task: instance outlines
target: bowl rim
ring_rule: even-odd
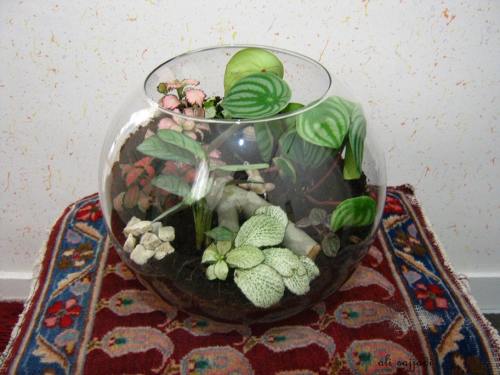
[[[271,46],[254,44],[223,44],[221,45],[200,48],[180,54],[165,61],[153,69],[147,76],[144,81],[143,88],[143,92],[147,102],[158,110],[169,115],[186,120],[211,124],[252,124],[287,119],[301,114],[317,106],[326,99],[332,85],[332,77],[329,71],[319,62],[303,54],[288,50]],[[327,87],[319,98],[299,109],[294,111],[256,119],[209,119],[190,116],[163,108],[147,94],[147,84],[152,75],[162,67],[179,58],[197,54],[197,53],[220,49],[242,49],[244,48],[260,48],[268,50],[272,52],[276,52],[297,57],[317,67],[325,73],[328,80]]]

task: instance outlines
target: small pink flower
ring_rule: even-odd
[[[182,87],[182,83],[181,82],[177,80],[173,80],[166,83],[167,87],[167,90],[177,89]]]
[[[205,98],[205,94],[202,90],[198,89],[187,89],[185,93],[188,103],[192,105],[197,105],[201,107]]]
[[[217,149],[215,149],[211,151],[209,155],[211,159],[212,158],[215,159],[219,159],[221,155],[221,151]]]
[[[166,109],[172,110],[175,109],[181,104],[178,98],[174,95],[165,95],[161,100],[161,106]]]
[[[182,131],[182,127],[175,121],[171,118],[167,117],[163,118],[162,118],[158,124],[158,128],[161,129],[174,130],[179,132]]]
[[[187,86],[195,86],[199,85],[200,82],[196,80],[192,79],[183,79],[181,82],[182,85]]]
[[[205,117],[205,112],[203,108],[199,107],[188,107],[184,109],[183,112],[186,116],[192,117],[203,118]]]

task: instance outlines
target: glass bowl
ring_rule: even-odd
[[[146,286],[167,302],[185,311],[221,321],[244,323],[266,322],[280,320],[300,312],[332,294],[341,287],[367,252],[381,219],[385,197],[386,180],[384,158],[377,149],[372,132],[366,130],[368,117],[344,85],[332,77],[320,63],[300,54],[272,47],[236,45],[207,48],[180,55],[161,64],[147,76],[142,88],[129,97],[119,109],[107,132],[100,160],[99,187],[100,200],[111,239],[120,257]],[[291,91],[291,104],[280,112],[256,118],[232,118],[223,111],[225,65],[237,52],[247,48],[259,48],[272,53],[283,63],[283,77]],[[278,239],[268,240],[267,236],[279,230]],[[340,138],[342,116],[347,120]],[[249,228],[258,221],[259,226],[254,233]]]

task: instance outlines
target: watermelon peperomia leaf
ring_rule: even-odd
[[[324,164],[324,163],[328,158],[333,156],[333,152],[330,148],[318,146],[309,142],[307,142],[297,134],[297,130],[291,129],[284,134],[279,140],[280,150],[280,155],[284,156],[305,167],[309,167],[316,168]]]
[[[332,213],[330,224],[332,229],[336,231],[343,227],[348,226],[355,227],[366,226],[372,224],[375,218],[376,212],[376,203],[374,199],[368,196],[359,196],[357,197],[347,199],[340,203]]]
[[[243,78],[254,73],[269,72],[274,74],[280,78],[283,78],[284,72],[284,68],[282,63],[277,56],[271,52],[261,48],[253,48],[255,47],[243,49],[234,54],[227,64],[226,67],[224,77],[224,88],[225,94],[237,82]]]
[[[358,104],[354,104],[351,114],[351,121],[348,133],[348,139],[349,141],[346,148],[346,153],[343,176],[347,180],[360,178],[362,170],[362,165],[364,150],[364,143],[366,136],[366,121],[361,108]]]
[[[274,145],[274,139],[269,125],[267,123],[259,124],[254,124],[254,128],[256,139],[256,143],[262,158],[266,162],[270,160],[271,158]]]
[[[288,103],[291,97],[291,91],[287,83],[273,73],[257,73],[245,77],[235,83],[227,93],[222,102],[223,109],[230,114],[232,118],[255,119],[274,115],[284,108]]]
[[[273,160],[274,164],[278,167],[279,171],[279,174],[282,179],[288,179],[293,183],[295,184],[297,180],[297,174],[293,165],[287,158],[283,157],[277,157],[273,158]]]
[[[316,145],[337,149],[342,145],[349,128],[351,111],[353,103],[350,102],[337,96],[333,96],[328,98],[318,105],[307,111],[298,115],[296,128],[299,135],[305,140]]]

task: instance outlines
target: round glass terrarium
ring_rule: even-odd
[[[100,168],[100,199],[111,238],[120,256],[136,273],[139,279],[163,299],[183,310],[222,321],[247,323],[279,320],[300,312],[335,292],[346,280],[368,250],[380,221],[385,197],[385,164],[367,128],[367,118],[361,107],[342,84],[334,79],[320,63],[299,54],[271,47],[243,46],[223,46],[194,51],[168,60],[148,75],[142,88],[120,108],[108,131],[103,147]]]

